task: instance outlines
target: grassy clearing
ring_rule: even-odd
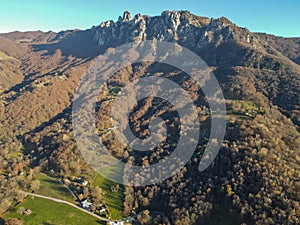
[[[263,115],[264,113],[264,111],[256,104],[252,101],[246,100],[228,100],[229,104],[227,104],[227,115],[229,119],[235,119],[246,120],[253,119],[259,114]]]
[[[106,193],[106,204],[108,208],[111,218],[114,219],[119,220],[117,219],[122,219],[123,206],[124,198],[124,187],[121,185],[119,185],[119,189],[118,192],[113,192],[112,193],[111,188],[116,186],[117,185],[115,182],[105,179],[104,177],[97,174],[97,176],[96,174],[94,180],[92,183],[93,186],[98,186],[102,188]],[[103,169],[103,173],[108,174],[119,176],[123,174],[117,171],[112,171],[111,169],[107,170]],[[106,167],[109,168],[111,167]]]
[[[253,111],[260,112],[260,107],[252,101],[248,100],[230,100],[230,102],[227,106],[227,112],[230,113],[234,113],[238,111],[242,112],[248,112]],[[238,107],[238,110],[237,109]]]
[[[50,177],[49,177],[44,174],[40,174],[37,178],[40,182],[41,184],[39,190],[38,189],[35,193],[42,195],[59,199],[71,202],[72,203],[76,203],[75,199],[74,198],[71,194],[57,179]]]
[[[241,104],[241,108],[245,109],[246,110],[259,110],[258,104],[257,106],[253,101],[247,100],[232,100],[234,103]]]
[[[253,120],[256,116],[258,114],[263,114],[263,112],[254,102],[246,100],[230,100],[230,104],[227,104],[226,116],[226,120],[228,121],[237,119],[242,120]],[[205,116],[201,116],[199,120],[201,124],[201,128],[206,129],[210,129],[211,127],[211,115],[203,115]],[[218,119],[218,115],[215,115],[214,119]]]
[[[4,53],[5,52],[0,51],[0,59],[5,59],[3,60],[7,59],[10,59],[12,57],[10,57]]]
[[[121,87],[111,87],[109,90],[108,96],[111,96],[116,97],[121,89]]]
[[[8,158],[11,159],[21,157],[24,155],[23,152],[24,151],[13,151],[9,153]]]
[[[49,225],[57,225],[61,224],[76,225],[80,224],[83,225],[94,225],[105,224],[105,222],[100,221],[93,217],[72,207],[62,203],[58,203],[45,199],[34,197],[30,197],[21,203],[20,203],[9,212],[4,215],[4,219],[13,218],[18,218],[22,220],[26,225],[36,225],[40,224]],[[20,215],[17,211],[19,207],[23,207],[26,209],[31,209],[32,213],[29,215]]]

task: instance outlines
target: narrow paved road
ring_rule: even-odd
[[[75,208],[92,216],[102,221],[110,221],[109,219],[105,218],[93,213],[78,206],[69,202],[62,200],[54,198],[41,195],[27,192],[21,192],[24,193],[26,195],[42,198],[56,202],[61,203],[63,203]]]

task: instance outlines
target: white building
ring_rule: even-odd
[[[87,199],[83,201],[80,203],[80,206],[85,209],[90,209],[92,205],[92,203],[88,202]]]
[[[118,222],[110,221],[110,225],[124,225],[124,222],[122,221]]]
[[[101,214],[102,212],[106,212],[106,209],[104,208],[99,211]]]

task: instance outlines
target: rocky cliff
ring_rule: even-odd
[[[160,16],[151,17],[139,14],[132,16],[128,11],[124,11],[123,17],[119,17],[118,22],[110,21],[102,22],[99,27],[94,27],[95,31],[94,39],[98,44],[100,46],[116,46],[114,45],[136,41],[151,40],[156,39],[162,41],[177,42],[183,45],[199,49],[206,46],[211,43],[217,45],[224,41],[228,41],[233,40],[252,45],[258,48],[260,47],[259,38],[250,32],[245,28],[240,28],[226,18],[222,17],[217,19],[211,19],[194,15],[188,11],[163,11]]]

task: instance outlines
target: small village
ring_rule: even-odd
[[[130,217],[120,221],[114,220],[112,220],[109,214],[109,210],[106,206],[105,203],[96,205],[90,199],[86,198],[82,198],[82,194],[79,194],[79,195],[72,190],[73,189],[79,190],[90,185],[88,181],[81,177],[77,177],[72,179],[68,179],[64,178],[59,180],[62,185],[66,188],[67,188],[70,193],[77,199],[78,205],[80,207],[83,209],[93,213],[109,220],[107,223],[109,225],[131,225],[134,220],[134,219]],[[115,185],[117,186],[111,188],[111,192],[114,193],[119,191],[119,185]],[[132,213],[135,214],[134,210]]]

